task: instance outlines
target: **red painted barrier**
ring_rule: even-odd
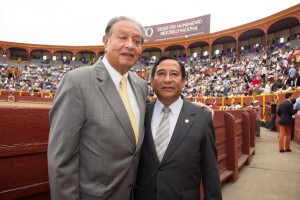
[[[229,112],[234,116],[235,120],[234,125],[233,123],[234,129],[236,144],[235,148],[236,148],[238,160],[238,168],[240,168],[245,164],[249,164],[250,160],[249,158],[250,156],[250,124],[248,124],[249,120],[249,117],[247,113],[243,110],[233,110]]]
[[[50,199],[47,166],[47,148],[49,129],[49,120],[48,118],[49,108],[0,107],[0,128],[1,126],[0,138],[0,199]]]
[[[238,171],[236,156],[236,152],[234,147],[236,142],[234,138],[234,134],[232,134],[234,130],[231,129],[233,124],[234,124],[234,118],[231,114],[226,112],[227,111],[215,111],[214,118],[214,124],[216,136],[216,142],[218,154],[218,166],[220,175],[220,179],[222,183],[228,179],[233,182],[234,182],[238,179],[234,176],[236,175]]]
[[[298,144],[300,145],[300,111],[298,111],[295,115],[295,119],[294,134],[294,141]]]
[[[0,199],[38,199],[45,200],[50,199],[47,168],[47,149],[49,129],[49,108],[35,107],[27,107],[7,106],[5,107],[0,107],[0,175]],[[254,154],[255,140],[255,114],[253,110],[216,110],[214,116],[214,123],[216,135],[216,142],[218,153],[218,166],[220,174],[220,181],[223,182],[227,180],[234,182],[238,180],[239,174],[239,169],[245,164],[249,164],[251,155]],[[300,114],[296,114],[295,137],[300,142],[300,130],[296,127],[300,127]]]
[[[36,96],[28,96],[26,93],[25,96],[13,95],[15,103],[16,102],[47,102],[52,103],[53,99],[51,98],[43,98]],[[9,102],[10,100],[9,101],[10,96],[8,95],[1,95],[0,97],[0,101]]]
[[[251,155],[255,154],[255,146],[256,130],[255,126],[256,122],[256,115],[254,110],[250,109],[248,110],[244,110],[249,113],[249,117],[250,131],[249,137],[250,143],[250,158],[251,156]]]

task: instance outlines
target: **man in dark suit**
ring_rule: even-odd
[[[274,99],[271,103],[270,107],[271,109],[271,116],[270,127],[270,131],[276,131],[276,117],[277,103],[275,103]]]
[[[145,124],[145,137],[142,147],[135,193],[135,200],[200,200],[200,183],[202,179],[205,199],[214,200],[218,200],[222,199],[219,173],[217,165],[217,152],[215,142],[215,135],[211,112],[204,109],[183,99],[181,95],[181,91],[185,84],[185,70],[183,64],[175,58],[171,56],[162,56],[153,67],[151,80],[153,88],[157,97],[156,101],[148,104],[146,109]]]
[[[59,200],[73,199],[92,200],[100,199],[105,200],[127,200],[131,199],[137,172],[140,152],[144,134],[144,116],[146,107],[147,93],[146,81],[142,80],[137,74],[129,71],[141,55],[143,39],[143,29],[141,25],[128,17],[117,17],[110,20],[107,26],[103,40],[105,51],[105,56],[92,66],[77,68],[65,74],[61,81],[55,97],[53,106],[50,112],[50,131],[48,151],[48,158],[49,180],[52,199]]]
[[[280,117],[279,124],[280,133],[279,138],[279,152],[283,153],[284,152],[291,152],[292,150],[290,148],[291,135],[292,129],[294,125],[294,120],[292,117],[296,112],[297,114],[298,109],[293,109],[293,105],[292,101],[293,97],[293,93],[289,92],[288,91],[285,95],[286,100],[282,103],[281,103],[277,112],[277,115]],[[285,147],[284,144],[284,137],[286,134]]]
[[[300,81],[299,72],[296,72],[294,75],[293,83],[292,87],[295,89],[299,87],[300,87]]]

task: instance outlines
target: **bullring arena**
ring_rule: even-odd
[[[13,106],[11,107],[15,106],[28,107],[45,107],[50,108],[52,104],[53,103],[47,103],[31,102],[15,102],[1,101],[0,104],[0,106]]]
[[[258,20],[216,33],[177,38],[165,41],[146,42],[143,47],[143,53],[141,58],[132,70],[149,82],[149,73],[154,61],[162,55],[169,54],[175,55],[185,64],[188,77],[188,81],[182,93],[190,101],[205,103],[214,109],[214,126],[216,133],[216,142],[218,153],[218,166],[222,188],[223,200],[248,200],[252,199],[265,200],[280,199],[298,200],[300,184],[300,111],[295,115],[294,136],[291,146],[293,153],[278,153],[278,126],[275,132],[270,131],[266,125],[270,122],[271,113],[267,103],[276,102],[278,105],[285,101],[284,93],[291,90],[296,98],[300,96],[300,86],[296,84],[297,76],[289,78],[291,68],[295,68],[295,74],[300,71],[300,3],[263,19]],[[65,46],[21,43],[0,41],[0,65],[2,78],[0,92],[0,199],[50,199],[47,165],[47,152],[49,129],[49,112],[59,81],[63,75],[69,71],[79,67],[87,67],[92,64],[104,54],[104,46]],[[255,132],[256,114],[252,107],[256,100],[261,108],[261,135],[257,138]],[[149,86],[149,97],[154,99],[155,95]],[[254,84],[255,80],[262,84]],[[247,83],[248,78],[252,80]]]

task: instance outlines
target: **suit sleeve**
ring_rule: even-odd
[[[221,188],[220,179],[217,163],[217,150],[215,140],[215,133],[212,118],[210,114],[207,120],[205,138],[203,141],[201,152],[202,180],[204,192],[204,199],[207,200],[222,200]]]
[[[281,117],[281,113],[280,106],[277,112],[277,114],[280,118]]]
[[[297,113],[298,111],[298,109],[294,109],[293,106],[293,104],[291,104],[290,108],[289,106],[290,111],[292,114],[293,115]]]
[[[79,199],[79,147],[80,133],[84,118],[84,112],[81,94],[77,83],[72,78],[69,73],[66,73],[60,83],[57,93],[56,92],[54,103],[50,112],[50,131],[48,149],[48,162],[49,180],[52,199]]]

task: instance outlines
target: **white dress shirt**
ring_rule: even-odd
[[[296,103],[293,105],[294,109],[300,109],[300,98],[299,96],[296,100]]]
[[[140,111],[138,103],[128,79],[128,73],[125,74],[125,75],[127,79],[127,85],[128,93],[131,105],[137,121],[138,129],[139,131],[140,125]],[[123,76],[110,65],[105,57],[103,57],[102,61],[104,64],[107,70],[115,85],[118,91],[119,91],[120,83],[122,77]]]
[[[271,86],[268,84],[265,85],[264,93],[267,94],[271,94]]]
[[[179,115],[183,105],[183,100],[180,96],[174,103],[169,106],[170,110],[169,117],[170,122],[169,137],[169,143],[170,141],[172,136],[178,119]],[[158,98],[155,103],[152,117],[151,126],[153,138],[154,139],[159,125],[162,118],[164,114],[162,110],[162,109],[164,106],[159,100]]]

